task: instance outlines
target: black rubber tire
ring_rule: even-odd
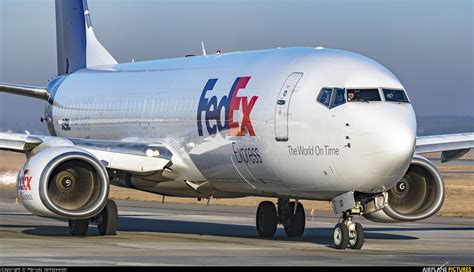
[[[349,231],[347,226],[343,223],[337,223],[335,227],[333,233],[333,237],[334,247],[337,249],[346,249],[349,243]]]
[[[275,204],[269,201],[264,201],[259,204],[257,211],[256,218],[256,224],[257,232],[260,237],[273,237],[275,233],[277,228],[278,220]]]
[[[290,211],[289,224],[284,228],[286,233],[287,237],[300,237],[303,235],[305,228],[305,212],[302,204],[298,203],[296,210],[296,214],[292,213],[294,212],[294,208],[295,202],[291,202],[289,206],[290,207]]]
[[[361,224],[359,223],[355,223],[355,232],[356,236],[355,239],[351,239],[349,240],[349,244],[351,249],[361,249],[364,243],[365,238],[364,231],[364,230]]]
[[[87,234],[89,223],[89,219],[69,219],[68,224],[71,235],[78,236],[83,236]]]
[[[116,235],[116,233],[118,222],[118,216],[117,207],[114,201],[109,199],[106,205],[100,214],[101,220],[98,226],[99,233],[102,235]]]

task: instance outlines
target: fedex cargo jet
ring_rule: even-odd
[[[171,59],[118,64],[95,37],[86,0],[56,0],[58,75],[44,87],[37,87],[1,84],[0,91],[44,100],[48,102],[43,119],[51,136],[0,132],[0,149],[26,153],[27,161],[20,169],[17,180],[18,195],[23,206],[35,215],[68,219],[71,235],[86,235],[89,224],[97,224],[101,235],[114,235],[117,229],[117,209],[114,201],[108,199],[109,187],[113,185],[169,196],[205,199],[256,196],[268,197],[277,200],[261,202],[256,213],[256,230],[260,237],[273,237],[278,224],[283,224],[287,237],[302,237],[305,227],[305,211],[299,199],[332,201],[334,212],[341,216],[334,229],[334,247],[360,249],[365,241],[363,227],[352,219],[360,215],[377,222],[395,222],[420,220],[432,216],[442,207],[445,193],[442,175],[432,163],[419,154],[441,150],[443,162],[459,158],[474,147],[474,133],[417,137],[415,115],[407,93],[399,79],[382,65],[366,57],[346,51],[321,48],[282,48],[254,51],[208,54]]]

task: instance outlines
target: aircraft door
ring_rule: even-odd
[[[278,141],[288,141],[288,136],[289,132],[288,129],[289,107],[291,100],[292,95],[299,81],[303,75],[303,73],[292,73],[285,81],[280,91],[278,98],[276,102],[275,115],[275,139]]]

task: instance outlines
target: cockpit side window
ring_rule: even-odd
[[[400,89],[383,89],[384,96],[386,101],[391,102],[409,103],[409,101],[404,91]]]
[[[329,107],[331,100],[332,89],[330,88],[323,88],[320,92],[317,98],[318,103],[319,102],[327,107]]]
[[[345,89],[339,88],[334,88],[333,93],[333,101],[330,108],[336,107],[345,103],[346,103],[345,93]]]
[[[348,89],[347,92],[347,101],[350,102],[362,102],[377,101],[381,101],[381,98],[378,89]]]

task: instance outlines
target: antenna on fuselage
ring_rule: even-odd
[[[202,52],[203,56],[207,56],[206,49],[205,51],[205,46],[203,41],[201,41],[202,48]]]

